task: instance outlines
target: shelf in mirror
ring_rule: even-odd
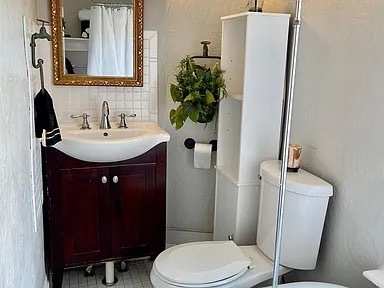
[[[64,38],[65,46],[65,51],[68,52],[86,52],[88,51],[89,39],[85,38]]]

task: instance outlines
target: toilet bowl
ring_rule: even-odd
[[[261,182],[257,236],[256,245],[244,246],[238,246],[232,241],[211,241],[190,243],[174,246],[164,251],[155,259],[150,277],[154,288],[193,287],[249,288],[272,278],[273,274],[273,264],[279,182],[281,162],[276,160],[262,162],[260,169]],[[301,169],[298,173],[290,173],[287,178],[283,236],[279,274],[284,274],[294,269],[310,270],[315,268],[329,198],[333,193],[333,189],[330,184]],[[314,287],[339,287],[337,286],[323,286],[319,285]]]

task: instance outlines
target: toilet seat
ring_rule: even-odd
[[[224,242],[201,242],[189,243],[176,246],[170,248],[161,253],[155,260],[153,267],[160,279],[171,285],[183,287],[213,287],[225,284],[233,281],[240,277],[247,271],[251,261],[233,241],[226,241]]]
[[[246,272],[247,272],[248,268],[244,269],[245,270],[229,278],[224,279],[220,281],[210,283],[196,284],[191,284],[179,283],[173,282],[163,278],[163,276],[159,274],[159,272],[154,267],[154,272],[160,280],[169,285],[169,287],[173,287],[194,288],[203,288],[220,287],[226,284],[231,283],[238,279],[239,278]]]
[[[246,288],[255,286],[255,285],[272,278],[273,274],[273,261],[263,254],[261,250],[255,245],[250,246],[240,246],[238,247],[251,261],[250,269],[246,269],[245,273],[241,275],[238,275],[238,278],[232,277],[234,278],[223,279],[223,281],[219,282],[210,283],[211,287],[220,288]],[[155,260],[150,276],[153,287],[158,288],[175,288],[186,287],[188,286],[178,283],[170,283],[173,281],[166,281],[156,268],[157,264],[157,260]],[[293,269],[281,266],[279,268],[279,274],[282,275],[292,270]],[[205,287],[207,286],[196,283],[194,287]],[[206,243],[219,243],[217,242],[203,242]]]

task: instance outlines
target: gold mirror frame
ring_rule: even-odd
[[[116,86],[139,87],[143,87],[143,13],[144,7],[143,0],[134,0],[134,63],[134,77],[108,77],[96,76],[80,75],[64,74],[63,47],[61,10],[62,4],[62,0],[51,0],[51,12],[52,34],[53,58],[54,84],[57,85],[84,86]]]

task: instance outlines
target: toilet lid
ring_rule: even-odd
[[[172,247],[161,253],[157,258],[154,264],[156,270],[163,280],[167,282],[183,285],[189,287],[193,287],[197,285],[211,286],[217,282],[229,282],[239,277],[246,272],[247,268],[251,263],[250,259],[244,255],[240,248],[232,241],[224,242],[200,242],[184,244]]]

